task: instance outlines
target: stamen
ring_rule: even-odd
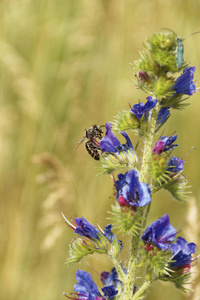
[[[183,160],[192,150],[196,150],[198,148],[192,147],[191,148],[185,155],[181,160]]]
[[[64,219],[67,226],[74,230],[77,228],[69,222],[66,218],[62,212],[61,213]]]

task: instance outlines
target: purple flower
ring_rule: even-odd
[[[107,225],[104,229],[104,235],[109,241],[111,244],[113,242],[113,238],[117,237],[112,233],[112,231],[111,230],[113,226],[114,225],[111,224]]]
[[[104,229],[104,234],[103,234],[111,244],[112,243],[114,242],[112,241],[117,239],[116,235],[113,234],[111,230],[113,226],[114,225],[111,224],[107,225]],[[123,247],[123,242],[120,240],[118,240],[118,242],[120,246],[120,252],[122,251]]]
[[[106,286],[112,285],[116,288],[118,288],[120,284],[121,284],[123,283],[119,280],[117,272],[115,267],[113,267],[111,271],[112,272],[107,272],[105,271],[101,273],[101,281],[103,285],[108,285]],[[136,290],[136,286],[134,286],[133,290],[133,294],[134,294]],[[123,269],[124,273],[127,274],[127,270],[125,269]]]
[[[173,253],[172,261],[174,261],[170,264],[170,268],[177,270],[183,269],[183,273],[187,272],[190,270],[191,266],[191,254],[194,254],[196,250],[196,246],[195,243],[186,243],[188,242],[184,239],[180,237],[178,237],[176,243],[175,243],[171,245],[170,249]]]
[[[157,141],[153,149],[153,152],[155,155],[158,154],[160,155],[163,152],[170,150],[170,151],[174,149],[174,147],[178,146],[178,144],[174,144],[173,146],[174,141],[177,139],[177,135],[172,135],[171,137],[165,136],[161,137],[160,140]]]
[[[111,271],[112,272],[107,272],[105,271],[101,273],[101,281],[103,285],[108,285],[108,286],[113,284],[116,288],[120,282],[121,284],[121,281],[119,280],[117,272],[115,267],[113,267]]]
[[[166,213],[165,215],[157,220],[147,227],[142,237],[142,240],[146,243],[154,244],[157,248],[164,250],[166,250],[170,249],[170,244],[174,241],[176,234],[176,230],[171,224],[170,226],[170,221],[169,217]]]
[[[164,151],[166,151],[174,149],[174,147],[178,146],[178,144],[172,145],[177,138],[177,135],[173,135],[170,137],[165,136],[161,137],[161,141],[163,141],[165,143],[164,148],[163,152]]]
[[[161,124],[165,122],[167,118],[170,114],[169,108],[171,107],[163,107],[159,110],[156,123],[159,124]]]
[[[77,294],[79,300],[95,300],[104,299],[101,295],[98,289],[91,276],[91,274],[79,269],[76,273],[76,280],[79,282],[74,285],[74,289]]]
[[[113,125],[107,123],[105,124],[106,128],[106,132],[105,135],[100,141],[100,148],[102,152],[116,153],[120,151],[128,151],[126,150],[131,149],[134,151],[133,145],[132,144],[128,136],[125,132],[121,132],[121,134],[125,137],[126,141],[126,144],[121,144],[120,142],[111,130],[112,126]]]
[[[117,191],[117,199],[120,205],[123,206],[141,207],[146,205],[151,202],[151,192],[149,186],[143,182],[139,182],[138,173],[138,172],[134,170],[130,170],[124,174],[120,174],[118,175],[118,179],[120,179],[115,182],[115,186]]]
[[[175,83],[172,88],[175,90],[176,94],[183,94],[191,96],[196,91],[196,87],[193,81],[194,75],[194,73],[196,69],[196,67],[188,67],[190,68],[186,68],[180,76],[176,79]]]
[[[65,222],[68,226],[69,227],[74,230],[74,233],[76,233],[80,235],[81,236],[91,239],[98,239],[99,241],[99,236],[100,234],[99,230],[93,225],[88,222],[84,217],[80,218],[75,218],[75,220],[74,221],[71,217],[71,223],[67,220],[63,214],[62,214],[65,220]]]
[[[92,239],[99,239],[98,234],[100,234],[99,230],[93,225],[88,222],[84,217],[80,218],[75,218],[75,219],[77,226],[75,230],[75,234],[76,233],[82,236]]]
[[[154,155],[158,155],[157,154],[159,155],[163,152],[165,147],[165,143],[163,141],[159,140],[160,141],[157,141],[152,151],[153,151]]]
[[[174,156],[171,158],[170,159],[167,164],[168,167],[167,170],[174,173],[177,173],[182,171],[184,166],[185,161],[180,159],[176,156]]]
[[[79,269],[76,273],[76,280],[79,282],[74,285],[74,289],[78,298],[73,298],[71,299],[88,300],[106,300],[101,294],[91,276],[91,274],[85,271]],[[109,285],[102,288],[104,295],[107,299],[111,299],[116,296],[118,292],[114,287],[113,285]]]
[[[140,120],[144,115],[144,119],[146,118],[149,111],[154,108],[157,102],[157,100],[152,98],[150,95],[148,98],[147,96],[147,102],[145,104],[142,102],[141,102],[138,104],[133,105],[133,106],[130,110],[130,111],[136,118]]]
[[[118,291],[116,290],[115,289],[113,285],[109,285],[111,286],[106,286],[102,288],[102,290],[104,294],[104,295],[107,299],[111,299],[115,297],[117,295]]]

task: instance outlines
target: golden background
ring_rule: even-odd
[[[99,163],[90,158],[82,144],[75,152],[76,144],[84,134],[84,130],[96,123],[100,125],[112,120],[115,114],[140,100],[145,102],[146,94],[136,89],[132,82],[134,74],[129,64],[139,57],[139,50],[143,49],[142,44],[150,35],[164,27],[170,28],[182,37],[200,29],[200,1],[182,0],[136,0],[61,0],[57,1],[49,0],[12,1],[2,0],[0,4],[0,168],[1,175],[0,180],[0,300],[47,300],[64,299],[62,291],[69,295],[73,290],[76,268],[82,268],[92,273],[95,280],[99,285],[99,277],[86,263],[90,263],[97,272],[105,270],[110,271],[111,265],[105,256],[96,255],[85,258],[81,264],[66,269],[65,262],[68,255],[68,245],[74,237],[73,232],[64,224],[61,211],[68,217],[83,216],[94,224],[98,223],[103,227],[108,224],[107,213],[114,200],[111,176],[96,176]],[[174,202],[167,192],[161,192],[154,198],[148,224],[165,213],[170,214],[171,222],[178,230],[183,229],[181,235],[190,242],[197,242],[199,251],[199,224],[198,211],[200,191],[199,187],[200,169],[199,156],[200,96],[197,92],[191,99],[192,105],[182,112],[173,111],[165,131],[166,136],[177,131],[179,147],[173,152],[181,158],[193,147],[197,147],[186,158],[184,173],[192,186],[191,191],[195,201],[185,204]],[[158,282],[150,288],[146,299],[187,299],[171,284]],[[200,35],[190,36],[184,41],[185,49],[184,55],[187,60],[197,67],[195,78],[200,77]],[[197,289],[199,283],[198,266],[195,272]],[[128,253],[125,249],[123,259],[126,260]],[[188,299],[200,299],[191,294]],[[132,136],[134,145],[138,138]]]

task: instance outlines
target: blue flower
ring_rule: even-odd
[[[78,282],[74,285],[74,289],[76,293],[75,295],[79,297],[77,298],[71,298],[69,299],[90,300],[106,300],[101,294],[91,276],[91,274],[85,271],[79,269],[76,273],[76,279]],[[103,292],[105,297],[110,300],[111,299],[115,297],[118,292],[117,289],[116,291],[114,287],[111,283],[111,285],[103,287],[102,290]]]
[[[116,290],[115,289],[113,285],[109,285],[111,286],[106,286],[102,288],[102,290],[104,294],[104,295],[107,299],[111,299],[115,297],[117,295],[118,291]]]
[[[109,241],[111,244],[113,242],[113,238],[117,237],[112,233],[112,231],[111,230],[113,226],[114,225],[111,224],[107,225],[104,229],[104,235]]]
[[[190,68],[186,68],[180,76],[176,79],[175,83],[172,88],[175,90],[176,94],[183,94],[181,93],[191,96],[196,91],[196,87],[193,81],[194,75],[194,73],[196,69],[196,67],[188,67]]]
[[[107,239],[110,243],[113,243],[113,240],[117,240],[117,239],[116,235],[113,234],[111,230],[113,226],[114,225],[111,224],[107,225],[104,229],[104,234],[103,234]],[[120,252],[122,251],[123,247],[123,242],[120,240],[118,240],[118,242],[120,246]]]
[[[163,124],[166,120],[167,118],[170,114],[169,108],[171,107],[163,107],[159,110],[156,123],[159,124]]]
[[[177,173],[182,171],[184,166],[185,161],[180,159],[176,156],[174,156],[171,158],[170,159],[167,164],[168,167],[167,170],[174,173]]]
[[[120,205],[123,206],[141,207],[146,205],[151,202],[151,191],[148,185],[143,182],[139,182],[138,173],[136,170],[130,170],[124,174],[120,174],[118,175],[118,179],[120,179],[115,182],[115,186],[117,191],[117,199]]]
[[[106,128],[106,132],[105,135],[100,141],[100,148],[102,152],[116,153],[120,151],[126,151],[129,149],[133,150],[134,153],[134,149],[132,144],[128,136],[125,132],[121,132],[121,134],[125,137],[126,141],[126,144],[121,144],[120,142],[111,130],[112,126],[113,125],[107,123],[105,124]]]
[[[141,102],[138,104],[133,105],[133,106],[130,110],[130,111],[136,118],[140,120],[143,116],[145,120],[146,116],[147,117],[149,111],[154,108],[157,102],[157,100],[152,98],[150,95],[148,98],[147,96],[147,102],[145,104],[142,102]]]
[[[84,217],[80,218],[75,218],[76,224],[78,225],[75,230],[75,234],[76,233],[82,236],[87,237],[91,239],[99,239],[98,234],[100,234],[99,230],[93,225],[88,222]]]
[[[169,217],[166,213],[165,215],[157,220],[147,227],[142,237],[142,240],[146,243],[154,244],[157,248],[164,250],[166,250],[170,249],[170,244],[174,241],[176,234],[176,230],[171,224],[170,226],[170,221]]]
[[[177,135],[172,135],[171,137],[165,136],[161,137],[159,141],[157,141],[153,149],[153,153],[156,155],[157,154],[161,154],[163,152],[170,150],[170,151],[174,149],[174,147],[178,146],[178,144],[174,144],[173,146],[173,144],[177,138]]]
[[[101,273],[101,281],[103,285],[108,285],[108,286],[113,284],[116,287],[118,287],[118,284],[122,282],[119,280],[117,272],[115,267],[113,267],[111,271],[112,272],[107,272],[105,271]]]
[[[85,300],[91,300],[104,299],[101,295],[98,289],[91,276],[91,274],[79,269],[76,273],[76,280],[79,282],[74,285],[74,289],[78,296],[78,299]]]
[[[178,237],[176,243],[175,243],[171,245],[170,249],[173,253],[172,261],[174,261],[170,264],[170,268],[177,270],[183,269],[183,273],[187,272],[190,270],[191,266],[191,254],[194,254],[196,250],[196,246],[195,243],[186,243],[188,242],[184,239],[180,237]]]
[[[75,220],[74,221],[71,217],[71,223],[67,220],[63,214],[62,214],[65,220],[65,222],[70,228],[74,230],[74,232],[80,235],[81,236],[91,239],[95,239],[100,240],[99,237],[100,233],[98,229],[93,225],[88,222],[84,217],[80,218],[75,218]]]
[[[177,139],[177,135],[172,135],[171,137],[165,136],[161,137],[161,139],[159,139],[165,143],[163,151],[165,152],[166,151],[174,149],[174,147],[178,146],[178,144],[172,145],[175,141]]]
[[[105,271],[101,273],[101,281],[103,285],[108,285],[106,286],[113,285],[114,285],[115,288],[119,288],[119,284],[120,285],[123,283],[119,280],[117,272],[115,267],[113,267],[111,271],[112,272],[107,272]],[[136,290],[136,286],[134,286],[133,290],[133,294],[134,294]],[[125,269],[123,269],[124,273],[127,274],[127,270]]]

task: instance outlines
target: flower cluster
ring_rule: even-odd
[[[148,98],[147,96],[147,101],[145,104],[141,102],[138,104],[134,104],[132,108],[130,110],[131,113],[136,119],[146,121],[148,116],[150,115],[150,111],[154,108],[157,103],[157,100],[152,98],[150,95]],[[162,124],[166,121],[170,114],[169,107],[163,107],[159,110],[156,122],[158,124]]]
[[[101,300],[112,299],[116,296],[118,292],[115,288],[114,285],[109,285],[102,287],[103,296],[100,292],[92,278],[90,273],[87,272],[79,269],[76,273],[76,280],[79,282],[74,285],[74,289],[76,293],[71,295],[73,295],[77,296],[73,298],[67,297],[71,299],[90,300]]]
[[[182,174],[184,166],[185,160],[181,159],[175,155],[176,156],[171,156],[173,150],[179,145],[174,143],[177,139],[177,135],[173,135],[170,137],[166,136],[162,136],[155,144],[152,150],[152,158],[150,167],[151,167],[152,178],[154,186],[159,186],[169,190],[175,199],[182,201],[188,200],[187,199],[186,191],[187,187],[187,183],[186,179]]]
[[[100,277],[103,286],[100,290],[93,280],[91,274],[79,269],[76,274],[77,282],[74,287],[71,299],[90,300],[123,299],[143,300],[148,287],[157,280],[169,281],[174,283],[177,288],[185,290],[185,285],[189,280],[193,259],[196,249],[195,243],[189,243],[183,238],[179,236],[177,231],[170,223],[170,216],[166,213],[144,229],[150,209],[153,204],[153,195],[163,188],[171,193],[174,199],[182,202],[188,199],[186,179],[183,173],[185,161],[172,153],[178,149],[177,134],[169,136],[161,134],[160,138],[155,142],[156,135],[160,129],[168,120],[174,109],[182,109],[186,107],[185,95],[192,96],[197,90],[194,80],[195,67],[188,67],[182,56],[177,58],[178,53],[176,53],[178,39],[174,32],[165,33],[157,33],[148,39],[146,47],[148,54],[142,53],[141,58],[133,63],[137,86],[147,92],[146,102],[140,102],[130,106],[129,110],[119,114],[113,122],[105,124],[105,134],[94,131],[83,138],[88,138],[87,145],[97,155],[101,165],[101,174],[111,174],[114,184],[114,203],[111,207],[110,216],[111,223],[102,229],[91,224],[84,217],[76,218],[70,222],[64,217],[66,224],[72,229],[76,235],[70,246],[70,257],[67,261],[68,265],[78,262],[87,255],[95,252],[108,257],[113,265],[111,272],[102,271]],[[129,246],[118,238],[118,234],[132,236],[131,248],[125,249],[129,260],[127,267],[123,266],[120,256],[124,248]],[[145,272],[145,278],[143,283],[137,281],[137,273],[141,267]],[[136,137],[136,141],[132,142],[128,130],[132,130]],[[141,151],[138,151],[138,145],[142,138],[142,144]],[[182,75],[174,76],[178,71],[182,71]],[[96,144],[93,135],[99,139]],[[103,126],[95,126],[96,130]],[[118,140],[117,133],[121,135]]]
[[[163,152],[165,152],[169,150],[169,151],[173,150],[176,146],[178,146],[177,144],[173,144],[177,138],[177,135],[172,135],[171,137],[165,136],[161,137],[160,140],[157,141],[153,149],[153,153],[156,154],[154,155],[159,154],[159,155]]]
[[[171,225],[170,226],[170,221],[169,217],[166,213],[165,215],[157,220],[147,227],[142,237],[144,244],[144,248],[146,252],[148,259],[150,253],[150,260],[151,260],[152,251],[154,255],[153,254],[154,265],[156,260],[156,255],[158,261],[161,260],[161,256],[160,251],[165,252],[166,250],[168,255],[169,253],[170,258],[168,261],[164,261],[167,267],[170,272],[171,279],[178,278],[179,280],[179,284],[184,284],[184,279],[183,273],[187,276],[190,270],[191,266],[192,259],[191,255],[195,253],[196,249],[196,245],[193,243],[189,243],[184,239],[179,236],[174,244],[177,233],[176,229]],[[166,275],[162,278],[164,276],[160,276],[160,279],[166,279]]]

